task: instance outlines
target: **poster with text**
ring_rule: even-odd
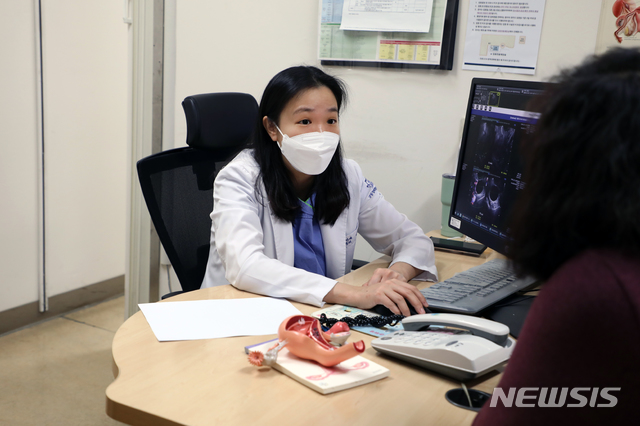
[[[512,1],[470,0],[467,24],[467,31],[464,54],[463,69],[480,71],[503,72],[534,75],[536,67],[545,5],[545,0]]]

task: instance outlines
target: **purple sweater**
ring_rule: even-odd
[[[640,258],[628,256],[618,252],[602,250],[589,250],[566,262],[547,282],[532,306],[511,358],[498,387],[508,396],[510,387],[516,388],[512,408],[505,407],[504,400],[496,400],[496,407],[490,407],[491,400],[486,403],[474,421],[474,426],[487,425],[587,425],[640,424]],[[563,408],[539,408],[539,397],[543,388],[548,388],[545,401],[549,399],[553,387],[568,388]],[[539,388],[522,392],[527,398],[521,401],[527,404],[535,404],[535,408],[516,408],[517,392],[524,387]],[[602,388],[621,388],[606,392],[609,397],[601,394]],[[617,401],[614,407],[597,407],[598,404],[609,405]],[[563,390],[558,389],[555,400],[559,400]],[[587,405],[581,408],[566,406],[570,404]],[[578,399],[571,396],[571,391],[579,393]],[[592,402],[595,387],[599,388]]]

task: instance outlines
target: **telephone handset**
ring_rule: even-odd
[[[506,325],[482,318],[453,314],[432,314],[408,316],[402,320],[404,331],[395,332],[372,341],[373,348],[380,352],[440,373],[459,380],[466,380],[478,377],[503,365],[507,362],[515,346],[515,340],[509,337],[509,329]]]
[[[424,315],[415,315],[405,318],[402,322],[405,331],[420,331],[431,326],[437,326],[452,327],[469,331],[471,334],[479,336],[494,342],[500,346],[508,339],[509,331],[509,327],[504,324],[482,318],[455,314],[426,314]]]

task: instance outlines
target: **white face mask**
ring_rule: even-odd
[[[325,171],[329,164],[335,152],[341,137],[337,134],[329,132],[314,132],[302,134],[292,137],[283,134],[276,124],[276,127],[283,137],[280,148],[284,156],[296,170],[308,175],[318,175]]]

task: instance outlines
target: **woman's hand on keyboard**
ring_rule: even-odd
[[[383,281],[392,280],[396,280],[404,282],[408,281],[403,274],[399,272],[392,269],[386,268],[379,268],[374,271],[374,273],[368,282],[364,283],[363,286],[367,286],[378,283]]]
[[[421,273],[422,271],[405,262],[400,261],[395,263],[388,268],[377,268],[370,280],[362,286],[367,286],[388,280],[396,280],[404,282],[407,282]]]
[[[377,305],[385,305],[392,313],[407,316],[411,314],[410,305],[417,314],[425,314],[424,308],[428,306],[427,302],[423,294],[413,285],[406,282],[395,279],[391,279],[360,287],[352,287],[355,289],[360,289],[358,296],[358,300],[354,306],[365,309],[369,309]]]

